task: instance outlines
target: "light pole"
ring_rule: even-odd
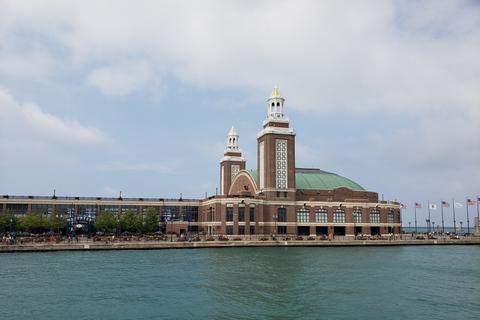
[[[460,234],[462,234],[462,229],[463,231],[462,227],[463,221],[460,221],[461,228],[460,229]]]
[[[409,226],[409,234],[411,230],[410,229],[411,222],[408,222]]]
[[[89,239],[91,236],[91,226],[92,218],[90,214],[89,214],[87,219],[88,225],[88,235],[87,239]]]
[[[273,218],[275,223],[274,236],[275,241],[276,239],[277,227],[276,225],[278,217],[278,215],[273,215]]]
[[[354,240],[356,240],[356,220],[357,212],[355,211],[353,211],[353,216],[354,228],[353,232],[354,236]]]
[[[426,220],[427,228],[427,235],[428,235],[430,228],[430,219],[427,218]]]
[[[435,227],[435,222],[432,222],[432,233],[436,232],[434,231]]]

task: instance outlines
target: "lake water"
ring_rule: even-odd
[[[480,319],[480,246],[403,246],[398,247],[373,247],[311,248],[293,247],[196,249],[132,251],[13,253],[0,253],[0,319],[279,319],[437,319]]]

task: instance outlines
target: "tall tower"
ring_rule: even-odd
[[[236,174],[241,170],[245,169],[245,160],[242,155],[241,149],[239,147],[239,136],[236,132],[233,125],[227,137],[227,148],[225,149],[224,156],[221,160],[220,165],[221,172],[220,173],[220,195],[226,195]]]
[[[295,133],[293,129],[289,127],[289,119],[284,116],[284,103],[285,99],[281,96],[276,86],[268,100],[267,99],[268,107],[267,117],[263,123],[263,130],[259,132],[257,136],[258,148],[258,186],[264,193],[269,200],[279,196],[285,198],[294,199],[295,195]]]

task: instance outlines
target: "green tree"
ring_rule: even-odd
[[[7,212],[1,212],[0,215],[0,230],[4,231],[6,230],[10,230],[10,226],[11,224],[10,220],[12,219],[12,214],[11,214],[9,209],[8,208]]]
[[[159,218],[158,213],[156,209],[152,207],[149,207],[146,211],[146,215],[144,221],[144,229],[147,231],[154,231],[158,230]]]
[[[122,230],[126,230],[130,232],[134,232],[141,229],[142,227],[142,217],[136,214],[131,210],[126,210],[122,216],[121,220],[120,221],[120,225]]]
[[[32,211],[31,213],[26,215],[19,218],[17,226],[21,229],[25,229],[30,232],[42,232],[50,230],[51,224],[51,219],[46,212]]]
[[[109,230],[113,229],[117,227],[117,219],[113,212],[109,211],[101,210],[101,211],[96,219],[94,226],[96,229],[101,230]]]

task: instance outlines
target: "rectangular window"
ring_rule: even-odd
[[[245,226],[239,226],[238,229],[238,235],[245,235]]]
[[[278,218],[278,222],[287,222],[287,212],[285,208],[279,208],[277,211]]]
[[[183,221],[196,222],[198,221],[198,206],[185,206],[183,207],[182,208],[182,219]]]
[[[126,210],[129,210],[136,214],[138,213],[138,211],[139,207],[137,206],[133,206],[123,205],[121,206],[122,212],[122,214],[125,213]]]
[[[370,213],[370,223],[380,223],[380,212],[377,210],[372,210]]]
[[[6,206],[7,210],[11,210],[9,211],[14,214],[19,216],[22,215],[26,215],[28,211],[28,204],[7,204]],[[33,212],[33,209],[32,210]]]
[[[180,217],[180,207],[178,206],[162,206],[162,213],[161,218],[162,222],[167,221],[173,220],[174,221],[179,221]]]
[[[277,190],[276,195],[277,198],[280,197],[280,192],[278,191]]]
[[[32,204],[31,207],[31,211],[42,212],[47,213],[50,215],[52,212],[52,205],[48,204]]]
[[[252,206],[250,209],[250,221],[253,221],[251,222],[255,221],[255,217],[254,212],[255,210]]]
[[[297,222],[309,222],[309,210],[307,209],[302,208],[297,210]]]
[[[287,232],[287,227],[285,226],[278,226],[278,234],[286,234]]]
[[[245,221],[245,208],[243,207],[239,207],[238,210],[238,221]]]
[[[388,211],[387,216],[387,223],[394,223],[394,215],[393,211]]]
[[[229,235],[233,235],[233,226],[227,226],[226,229],[226,234]]]
[[[254,226],[250,226],[250,235],[254,235],[255,233],[255,227]]]
[[[335,209],[333,213],[333,222],[336,223],[345,223],[345,211],[341,209]]]
[[[316,222],[319,223],[327,223],[328,221],[328,213],[326,209],[317,209],[315,213],[316,215]]]
[[[233,208],[231,207],[227,207],[226,217],[226,221],[233,221]]]

